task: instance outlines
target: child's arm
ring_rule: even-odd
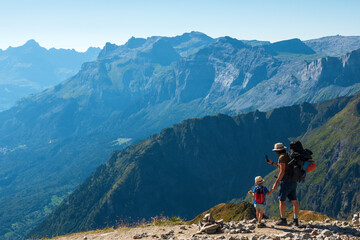
[[[248,194],[250,194],[254,196],[254,194],[252,190],[250,190],[249,189]]]
[[[253,191],[254,190],[250,190],[249,189],[248,194],[251,194],[254,198],[255,195]]]
[[[267,194],[266,195],[270,196],[274,190],[272,189],[271,191],[267,192]]]

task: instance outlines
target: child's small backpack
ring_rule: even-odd
[[[255,194],[254,198],[256,202],[256,203],[260,203],[261,204],[265,202],[265,191],[263,186],[258,186],[255,191],[254,196]]]

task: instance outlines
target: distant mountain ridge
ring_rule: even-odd
[[[72,50],[52,48],[48,50],[42,47],[34,40],[29,40],[24,45],[17,47],[10,47],[3,51],[0,51],[0,111],[8,109],[14,105],[17,100],[31,94],[40,92],[59,83],[76,74],[79,70],[82,63],[95,60],[101,49],[90,47],[87,51],[83,53]]]
[[[14,107],[0,114],[0,159],[2,166],[0,170],[0,203],[3,207],[0,211],[0,236],[7,234],[23,234],[40,222],[66,196],[115,150],[145,138],[185,119],[220,113],[224,113],[233,115],[258,109],[263,111],[304,102],[316,102],[357,93],[360,88],[357,76],[359,56],[358,51],[348,53],[341,57],[318,58],[317,54],[305,54],[282,52],[275,52],[264,44],[242,41],[229,37],[213,39],[201,33],[191,32],[174,38],[162,37],[152,37],[145,39],[132,38],[124,45],[106,44],[96,61],[85,63],[77,74],[63,82],[38,94],[24,98]],[[287,42],[286,46],[305,46],[297,40]],[[19,198],[24,200],[22,205],[15,204]],[[19,226],[13,230],[12,226]]]
[[[289,39],[291,40],[287,40],[273,43],[267,46],[270,48],[270,49],[277,53],[283,52],[284,53],[303,54],[309,55],[310,54],[315,54],[316,52],[299,39]]]
[[[324,55],[322,56],[327,56],[338,57],[344,55],[344,54],[355,50],[360,49],[360,36],[345,36],[338,35],[334,36],[331,36],[315,39],[304,41],[306,45],[307,45],[311,48],[318,53]]]

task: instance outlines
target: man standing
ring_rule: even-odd
[[[289,172],[289,168],[288,164],[290,159],[286,151],[286,147],[281,143],[276,143],[273,150],[279,158],[278,163],[274,162],[267,158],[267,162],[272,165],[279,168],[279,174],[271,190],[276,190],[279,186],[279,193],[278,197],[279,201],[279,206],[281,217],[280,221],[277,222],[276,225],[286,226],[287,222],[285,214],[286,214],[286,197],[290,200],[293,205],[294,209],[294,216],[293,221],[289,224],[294,224],[295,226],[299,226],[298,220],[298,216],[300,209],[296,194],[297,182],[295,181],[289,181],[289,175],[288,177]]]

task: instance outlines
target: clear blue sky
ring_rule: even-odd
[[[248,39],[267,40],[272,42],[296,37],[304,40],[339,34],[347,36],[360,36],[360,0],[354,0],[215,0],[134,0],[128,1],[114,0],[0,0],[0,49],[5,49],[9,46],[20,46],[30,39],[34,39],[46,48],[54,47],[59,48],[74,48],[81,51],[85,50],[90,46],[96,46],[103,47],[106,42],[121,44],[125,43],[131,36],[139,37],[160,36],[173,36],[180,35],[185,32],[200,31],[212,37],[229,36],[239,39]]]

